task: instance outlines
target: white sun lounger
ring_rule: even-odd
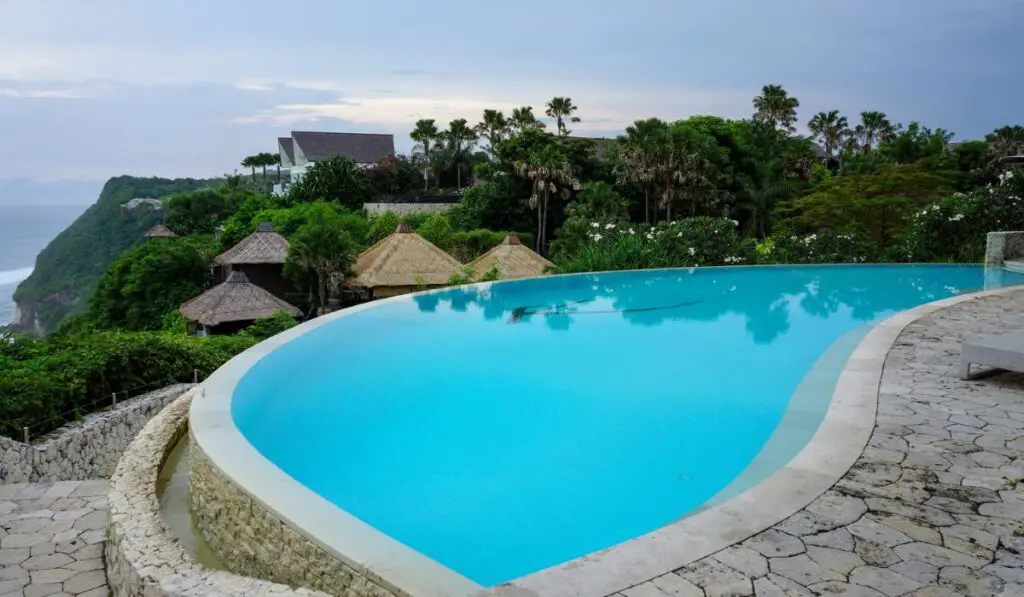
[[[1004,370],[1024,373],[1024,331],[1018,331],[1009,333],[967,338],[962,345],[962,362],[961,379],[976,379],[992,373]],[[980,365],[988,368],[980,371],[971,372],[971,365]]]

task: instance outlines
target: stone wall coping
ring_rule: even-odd
[[[886,355],[903,328],[917,318],[941,308],[982,296],[1007,292],[1001,289],[952,297],[898,313],[872,327],[848,359],[836,385],[828,411],[810,442],[787,464],[765,480],[737,496],[639,537],[487,590],[360,521],[291,478],[263,456],[241,434],[230,415],[234,389],[250,368],[271,351],[321,326],[390,301],[408,300],[410,296],[442,292],[448,289],[437,289],[368,303],[311,320],[251,348],[232,359],[206,380],[192,405],[190,416],[193,438],[214,465],[232,482],[301,534],[351,566],[363,569],[408,595],[466,595],[483,591],[496,594],[517,589],[541,595],[604,596],[683,566],[754,535],[799,511],[838,481],[860,456],[874,427],[878,388]],[[492,284],[517,283],[513,280],[481,283],[466,286],[486,289]],[[815,267],[857,267],[848,264]],[[592,276],[609,271],[571,275]],[[744,267],[789,267],[785,266],[739,266]]]
[[[157,477],[171,449],[187,433],[189,405],[196,390],[182,396],[149,421],[125,452],[110,482],[108,536],[105,551],[108,581],[114,596],[123,597],[215,597],[240,597],[260,595],[328,597],[325,593],[302,588],[294,589],[287,586],[206,568],[193,559],[165,524],[156,492]]]

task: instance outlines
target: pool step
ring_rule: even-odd
[[[1012,260],[1006,260],[1003,264],[1004,268],[1017,273],[1024,273],[1024,259],[1014,259]]]

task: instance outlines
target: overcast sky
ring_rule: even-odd
[[[1000,125],[1024,121],[1024,0],[773,0],[519,0],[515,3],[460,0],[347,2],[315,0],[294,3],[260,0],[179,0],[172,2],[125,0],[1,0],[0,15],[0,179],[102,180],[117,174],[209,177],[232,171],[246,154],[276,150],[276,137],[295,129],[394,133],[400,152],[409,150],[408,130],[416,118],[433,117],[441,124],[460,116],[476,123],[482,110],[532,104],[542,114],[544,101],[555,95],[571,95],[583,120],[574,130],[583,134],[615,135],[636,118],[657,116],[670,120],[704,112],[729,117],[749,116],[752,98],[764,83],[779,83],[801,100],[800,122],[819,110],[838,109],[851,117],[863,110],[883,110],[895,121],[916,121],[954,131],[959,139],[978,137]]]

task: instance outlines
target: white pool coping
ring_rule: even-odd
[[[371,302],[314,319],[269,339],[234,357],[206,380],[191,405],[190,422],[193,437],[210,461],[231,481],[296,531],[349,565],[368,572],[396,590],[412,596],[459,596],[483,592],[506,593],[511,587],[544,596],[603,597],[691,563],[756,534],[799,511],[838,481],[858,459],[874,428],[878,388],[886,355],[900,333],[911,321],[936,310],[979,297],[1009,292],[1013,286],[952,297],[903,311],[876,325],[853,351],[837,381],[829,407],[815,435],[792,460],[768,478],[735,497],[642,536],[489,589],[478,584],[371,527],[305,487],[268,460],[245,439],[232,420],[231,403],[235,387],[253,365],[275,349],[311,331],[336,320],[393,301],[409,300],[410,294]],[[480,289],[514,281],[473,284]],[[416,294],[443,292],[450,289],[438,289]]]

